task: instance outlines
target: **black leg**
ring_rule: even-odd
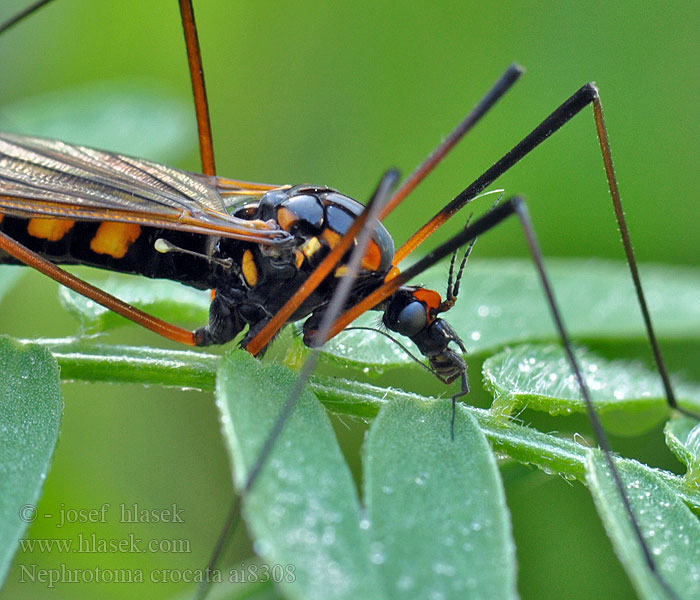
[[[52,0],[37,0],[21,11],[11,17],[0,24],[0,35],[13,26],[17,24],[25,18],[28,17],[50,2]]]
[[[654,328],[641,282],[621,199],[598,90],[594,84],[586,83],[546,118],[528,135],[459,194],[411,237],[397,253],[399,259],[404,258],[453,215],[482,192],[498,178],[568,122],[589,104],[593,105],[595,122],[605,167],[606,175],[615,213],[632,279],[652,351],[665,391],[668,403],[673,408],[686,415],[698,419],[700,415],[682,408],[678,406],[672,384]]]
[[[677,598],[675,592],[671,589],[658,570],[650,550],[643,537],[639,524],[632,508],[618,470],[614,463],[611,446],[591,398],[564,324],[543,260],[542,255],[526,205],[522,198],[516,197],[508,200],[482,217],[407,270],[402,275],[410,278],[415,277],[462,245],[466,244],[498,225],[512,215],[518,216],[524,230],[532,256],[540,278],[554,322],[584,400],[599,445],[605,456],[619,494],[641,547],[650,572],[671,598]]]

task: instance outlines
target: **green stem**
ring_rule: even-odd
[[[91,344],[73,339],[47,340],[33,341],[47,347],[58,360],[63,380],[95,381],[150,384],[207,391],[213,391],[220,356],[198,352],[138,347]],[[568,479],[585,480],[585,461],[590,448],[569,440],[540,432],[488,411],[461,404],[459,409],[471,412],[497,453],[506,455],[524,464],[532,464],[551,474],[559,474]],[[316,376],[311,381],[312,388],[326,408],[335,414],[371,419],[391,399],[415,399],[430,402],[430,398],[407,392],[339,378]],[[700,491],[692,489],[686,485],[683,478],[662,470],[645,467],[668,484],[695,511],[700,511]]]

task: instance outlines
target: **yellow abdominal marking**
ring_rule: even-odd
[[[90,244],[91,250],[98,254],[105,254],[118,259],[123,258],[131,245],[141,235],[141,227],[138,225],[123,223],[111,222],[102,222]]]
[[[251,250],[245,250],[242,260],[242,273],[247,284],[251,287],[255,287],[259,280],[259,273]]]
[[[301,249],[304,255],[309,259],[321,248],[321,244],[316,236],[308,240],[302,247]]]
[[[67,232],[71,230],[75,223],[73,220],[41,218],[31,218],[27,228],[28,233],[34,237],[54,242],[61,240]]]

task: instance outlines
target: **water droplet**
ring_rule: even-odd
[[[401,590],[407,591],[412,589],[415,585],[415,581],[413,577],[409,575],[402,575],[397,582],[397,588]]]
[[[322,538],[322,543],[326,545],[331,545],[335,542],[336,536],[335,529],[332,527],[326,527],[323,533]]]
[[[375,542],[371,544],[370,553],[370,559],[373,564],[379,565],[385,563],[386,557],[384,551],[384,546],[379,542]]]
[[[254,542],[253,546],[255,553],[261,556],[265,556],[267,554],[271,551],[271,546],[267,541],[262,539],[258,539],[258,540]]]
[[[450,576],[454,576],[456,570],[453,565],[441,562],[435,562],[432,567],[434,573],[438,575]]]

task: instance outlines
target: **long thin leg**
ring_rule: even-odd
[[[681,413],[697,419],[698,415],[679,406],[677,402],[675,394],[660,346],[654,329],[641,281],[628,227],[621,200],[616,174],[614,169],[610,145],[601,102],[597,93],[593,100],[594,116],[613,205],[627,260],[652,350],[669,404]]]
[[[406,198],[435,168],[456,145],[517,81],[524,71],[520,66],[514,64],[509,67],[499,79],[463,120],[411,175],[392,196],[380,214],[380,219],[384,218]],[[363,223],[356,222],[343,239],[314,271],[294,295],[247,345],[246,349],[254,355],[258,354],[270,341],[284,325],[295,311],[318,286],[336,265],[349,247],[346,241],[351,242],[359,232]]]
[[[529,212],[525,203],[522,199],[516,198],[513,203],[515,211],[519,218],[525,233],[532,256],[536,264],[537,269],[557,331],[564,345],[568,360],[573,371],[585,402],[598,444],[602,450],[623,504],[643,553],[647,566],[654,577],[671,598],[676,598],[677,594],[669,585],[658,570],[650,550],[644,538],[619,472],[616,467],[612,454],[612,448],[592,401],[580,367],[574,353],[573,348],[566,330],[558,303],[555,298],[552,286],[546,271],[542,255]]]
[[[193,332],[179,327],[157,318],[126,303],[60,268],[53,263],[25,247],[0,231],[0,249],[12,256],[19,261],[39,271],[63,285],[113,311],[138,324],[164,337],[183,344],[195,346]]]
[[[673,388],[653,324],[639,274],[638,269],[622,204],[598,90],[593,83],[587,83],[578,90],[545,119],[528,135],[466,188],[413,235],[395,254],[394,264],[398,264],[459,210],[472,200],[499,177],[557,131],[589,104],[593,105],[595,123],[599,138],[609,188],[628,264],[653,354],[666,394],[670,406],[691,417],[698,418],[697,414],[678,406]],[[358,306],[352,310],[353,317],[343,315],[343,323],[348,324],[363,312],[374,307],[365,304],[362,311]],[[343,328],[337,325],[333,330],[333,336]]]
[[[516,82],[524,72],[521,66],[513,64],[505,72],[497,82],[466,117],[408,178],[394,194],[382,212],[380,217],[382,220],[394,210],[435,168],[442,160]]]
[[[0,35],[13,26],[17,24],[25,18],[36,12],[41,8],[51,2],[51,0],[37,0],[21,11],[11,17],[0,24]]]
[[[558,130],[598,96],[598,91],[591,82],[583,86],[546,118],[528,135],[459,194],[413,235],[396,253],[394,264],[398,264],[450,218],[503,174]]]
[[[202,172],[207,175],[216,175],[213,141],[203,68],[200,48],[192,3],[192,0],[179,0],[186,45],[197,119],[202,167]],[[0,24],[0,35],[50,2],[52,0],[37,0],[21,11]]]
[[[624,506],[642,550],[649,569],[657,581],[673,599],[678,595],[671,589],[658,570],[650,550],[646,543],[613,459],[611,446],[596,410],[593,404],[580,367],[576,358],[556,300],[550,280],[547,274],[529,213],[523,199],[517,197],[508,200],[502,205],[497,207],[417,263],[403,274],[411,272],[409,276],[415,277],[456,249],[495,227],[514,213],[518,216],[523,227],[546,297],[554,321],[587,408],[598,443],[605,456]]]
[[[611,447],[592,401],[581,370],[575,355],[545,267],[530,217],[523,199],[517,197],[508,200],[495,208],[436,249],[396,278],[401,280],[400,286],[413,277],[417,276],[459,248],[499,225],[503,221],[514,215],[519,217],[544,290],[552,316],[588,411],[598,443],[613,474],[615,484],[643,552],[650,572],[672,599],[678,595],[671,589],[658,570],[652,555],[646,543],[613,459]],[[233,506],[236,512],[229,515],[226,534],[220,540],[214,562],[223,548],[224,540],[236,523],[236,515],[242,501],[254,486],[293,409],[299,394],[315,363],[315,358],[305,364],[297,384],[281,412],[246,480],[244,487]],[[333,310],[329,309],[319,331],[322,340],[330,339],[337,323],[331,328],[333,311],[342,306],[344,299],[335,294]],[[199,599],[204,598],[206,587],[202,587]],[[349,291],[352,282],[347,282]],[[213,562],[208,566],[213,569]]]
[[[276,443],[293,411],[302,392],[316,365],[322,344],[328,339],[328,334],[332,325],[348,298],[355,283],[354,276],[343,277],[325,311],[316,334],[317,345],[306,359],[293,389],[281,410],[275,424],[268,435],[258,456],[248,473],[244,485],[229,512],[205,572],[213,571],[227,541],[233,533],[238,523],[237,518],[240,513],[240,504],[256,483]],[[372,237],[380,212],[389,199],[389,195],[398,180],[398,171],[390,170],[384,176],[366,209],[368,226],[363,229],[357,238],[357,243],[348,263],[348,271],[355,274],[358,270],[366,249]],[[209,582],[205,581],[198,588],[195,600],[204,600],[209,589]]]
[[[215,175],[216,171],[211,124],[201,54],[192,2],[192,0],[179,0],[186,45],[190,73],[194,98],[199,137],[202,172],[206,175]]]

